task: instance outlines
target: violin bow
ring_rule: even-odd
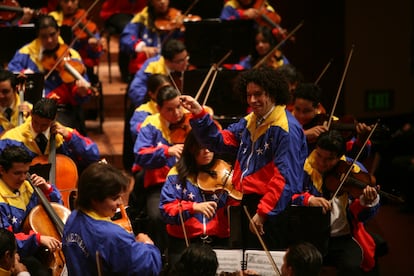
[[[221,64],[231,55],[232,51],[233,50],[229,50],[219,61],[219,62],[213,64],[210,68],[198,91],[195,97],[195,100],[198,100],[206,84],[214,70],[215,70],[212,81],[211,82],[204,101],[203,106],[206,103],[212,87],[216,77],[218,71]]]
[[[255,65],[253,68],[253,69],[257,69],[259,67],[270,57],[274,54],[277,49],[279,49],[282,44],[283,44],[291,37],[303,26],[304,22],[305,21],[301,21],[286,37],[282,40],[272,49],[260,60]]]
[[[346,172],[346,173],[341,176],[341,180],[339,185],[337,189],[333,195],[332,198],[335,198],[339,192],[346,180],[350,174],[353,168],[363,151],[372,135],[377,127],[379,123],[379,119],[374,125],[359,151]]]
[[[99,1],[100,0],[95,0],[85,12],[82,16],[80,16],[76,22],[72,25],[72,31],[76,29],[81,23],[81,22],[89,13],[96,5]],[[84,28],[80,28],[82,29],[83,32],[84,30]],[[83,27],[85,27],[84,25]]]
[[[332,57],[328,63],[327,63],[318,77],[315,81],[314,84],[317,85],[323,76],[326,72],[327,70],[330,66],[333,60]]]
[[[20,101],[20,105],[24,103],[24,96],[26,88],[26,80],[27,76],[22,73],[21,73],[17,76],[18,88],[18,93]],[[24,116],[23,111],[19,111],[18,121],[18,125],[24,124],[23,123],[24,119]]]
[[[329,129],[331,125],[333,119],[333,115],[335,111],[341,90],[349,67],[350,62],[354,49],[354,45],[352,45],[347,61],[344,71],[342,75],[341,81],[339,86],[333,106],[328,122],[327,127]]]
[[[266,246],[257,229],[255,224],[254,224],[250,215],[248,211],[247,206],[244,205],[243,208],[249,220],[249,221],[253,226],[255,233],[265,252],[268,258],[268,259],[272,266],[276,274],[280,276],[282,274],[277,266],[277,265]]]
[[[182,206],[180,201],[179,206],[179,215],[182,228],[185,240],[186,246],[187,247],[189,247],[190,244],[189,241],[185,227],[182,211]]]
[[[97,275],[99,276],[103,276],[103,274],[102,269],[103,271],[102,264],[102,259],[101,259],[99,251],[97,249],[96,254],[96,259],[97,271]]]

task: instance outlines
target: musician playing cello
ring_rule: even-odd
[[[155,276],[159,275],[162,266],[160,253],[148,235],[140,233],[135,237],[119,225],[112,222],[111,218],[122,203],[122,195],[128,190],[130,179],[119,170],[108,164],[97,162],[90,165],[80,176],[78,187],[78,195],[76,201],[76,209],[72,212],[65,225],[62,242],[69,275],[132,275]],[[102,264],[96,263],[99,258]]]
[[[285,248],[284,239],[281,229],[284,223],[281,218],[281,214],[287,206],[293,193],[301,190],[302,175],[303,164],[307,154],[306,141],[301,127],[295,118],[285,109],[285,105],[289,100],[289,91],[285,79],[272,68],[264,67],[243,72],[239,76],[236,87],[240,94],[244,94],[253,112],[223,130],[218,129],[211,118],[198,102],[189,96],[181,96],[183,106],[192,113],[193,117],[190,122],[197,139],[201,145],[217,153],[237,154],[232,181],[236,189],[243,192],[242,205],[248,207],[252,217],[252,222],[247,221],[247,216],[242,216],[243,221],[242,229],[244,248],[251,248],[262,249],[254,230],[256,228],[270,250]]]
[[[27,179],[27,175],[32,161],[32,156],[24,149],[18,146],[8,146],[2,150],[0,156],[0,205],[1,227],[12,231],[16,236],[18,252],[21,258],[22,263],[26,265],[32,275],[50,275],[48,269],[41,264],[38,260],[33,257],[37,251],[41,246],[45,246],[52,252],[61,248],[61,241],[51,237],[42,235],[32,231],[28,234],[23,233],[23,223],[30,212],[38,203],[38,197],[34,192],[33,188]],[[32,184],[40,188],[45,194],[48,199],[53,202],[62,203],[60,193],[53,183],[47,183],[45,179],[35,174],[30,176]]]
[[[345,191],[338,196],[330,200],[330,198],[335,191],[327,188],[329,187],[324,179],[325,176],[335,171],[339,162],[352,161],[349,157],[345,156],[345,143],[344,139],[339,132],[333,130],[321,134],[317,141],[316,147],[306,160],[304,167],[304,181],[303,192],[293,196],[293,204],[309,206],[321,206],[325,212],[331,212],[331,230],[329,242],[328,253],[324,258],[324,262],[336,266],[338,275],[380,275],[376,269],[375,253],[376,245],[372,236],[365,231],[364,223],[378,212],[379,206],[379,196],[375,188],[367,184],[365,188],[361,188],[361,192],[359,197],[352,196],[349,192]],[[361,171],[366,172],[366,169],[359,163],[354,166],[352,171],[356,173]]]
[[[213,192],[203,191],[202,184],[209,186],[208,182],[199,184],[198,177],[200,171],[211,175],[212,180],[216,177],[217,185],[221,184],[218,171],[213,171],[213,167],[217,160],[214,154],[206,148],[202,148],[198,143],[191,131],[186,138],[182,154],[176,165],[171,169],[163,186],[161,191],[160,206],[161,213],[167,225],[168,239],[168,247],[169,265],[172,266],[178,261],[180,255],[187,246],[187,242],[190,244],[197,243],[202,244],[204,243],[217,248],[228,248],[230,232],[226,207],[238,204],[238,202],[230,197],[224,189]]]
[[[99,160],[99,151],[95,142],[88,138],[83,136],[75,129],[69,128],[55,121],[57,110],[57,106],[56,101],[52,99],[43,98],[34,105],[31,116],[27,119],[25,123],[4,133],[0,140],[0,151],[9,145],[17,145],[27,150],[32,158],[41,155],[50,154],[50,136],[55,133],[56,147],[57,153],[61,153],[71,158],[77,164],[79,172],[92,163]]]

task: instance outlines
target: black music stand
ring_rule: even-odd
[[[221,59],[229,50],[233,50],[231,56],[223,63],[238,63],[243,56],[246,56],[254,51],[254,22],[249,20],[238,20],[222,21],[218,19],[214,19],[210,20],[204,20],[196,22],[185,22],[185,44],[190,56],[190,63],[198,68],[206,68]]]
[[[36,38],[36,33],[34,25],[25,25],[21,27],[16,26],[0,27],[0,36],[7,40],[0,44],[0,60],[1,64],[7,64],[11,60],[18,49],[27,44]]]
[[[241,95],[234,87],[237,76],[242,71],[230,70],[219,70],[206,104],[207,105],[213,108],[215,117],[227,120],[234,121],[245,115],[247,111],[247,102],[244,100],[246,95]],[[183,85],[183,94],[194,96],[196,95],[208,72],[208,69],[197,69],[195,70],[185,71]],[[210,83],[209,81],[198,99],[202,104]]]
[[[41,73],[31,73],[29,74],[25,74],[25,90],[24,97],[25,101],[27,101],[33,104],[34,104],[38,101],[43,97],[44,81],[44,75]],[[20,75],[16,73],[15,74],[17,78]],[[20,77],[17,81],[19,82]]]

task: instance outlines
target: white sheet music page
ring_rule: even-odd
[[[241,269],[241,263],[243,260],[243,250],[239,249],[232,250],[218,249],[213,249],[216,253],[219,265],[217,271],[217,275],[218,275],[223,272],[227,272],[231,273],[242,270]]]
[[[257,272],[258,275],[263,276],[272,276],[277,275],[273,268],[272,264],[271,264],[265,251],[255,250],[246,250],[245,252],[247,263],[247,269]],[[281,267],[283,263],[283,257],[286,251],[269,251],[275,262],[281,272]]]

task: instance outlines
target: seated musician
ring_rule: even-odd
[[[147,93],[147,83],[149,75],[154,74],[162,74],[168,76],[175,73],[183,75],[189,64],[188,62],[189,56],[185,46],[183,42],[173,39],[171,39],[164,44],[160,55],[148,59],[139,71],[135,75],[131,83],[128,91],[128,95],[132,103],[136,107],[144,103],[145,97]],[[181,85],[176,82],[181,80],[175,80],[178,88],[181,89]]]
[[[172,11],[169,4],[169,0],[160,1],[158,0],[149,0],[147,5],[144,9],[134,16],[130,22],[125,27],[120,36],[120,52],[125,53],[131,57],[131,60],[129,64],[129,74],[132,76],[141,68],[147,59],[159,55],[162,47],[166,39],[174,38],[175,39],[184,37],[179,28],[172,30],[172,33],[168,30],[157,29],[156,21],[162,18],[168,18],[168,14]]]
[[[278,74],[273,68],[264,67],[247,71],[240,74],[236,84],[236,88],[240,95],[244,95],[252,112],[237,122],[222,130],[217,127],[209,115],[195,99],[189,96],[181,96],[182,105],[192,113],[193,117],[190,121],[192,129],[201,145],[218,154],[226,153],[236,156],[232,181],[236,189],[243,192],[242,206],[247,208],[252,217],[251,222],[244,215],[241,227],[243,238],[243,248],[263,249],[254,231],[255,227],[270,250],[285,249],[283,233],[283,219],[282,214],[288,204],[293,193],[301,190],[302,175],[303,164],[307,154],[306,140],[300,125],[290,112],[286,111],[285,106],[289,99],[288,87],[282,75]]]
[[[101,9],[99,14],[104,24],[105,31],[107,35],[117,34],[121,34],[126,25],[129,23],[136,13],[140,12],[146,5],[148,1],[136,0],[107,0],[102,3]],[[130,79],[128,68],[130,59],[128,54],[127,54],[122,51],[118,51],[118,62],[119,70],[121,74],[122,81],[129,83]]]
[[[279,14],[277,14],[272,6],[267,1],[257,0],[230,0],[225,3],[221,12],[220,19],[225,20],[235,20],[242,19],[246,20],[259,18],[261,13],[260,8],[262,7],[256,7],[256,2],[263,3],[263,8],[275,14],[275,23],[278,24],[281,22],[281,18]]]
[[[304,170],[304,181],[303,192],[293,196],[293,204],[322,207],[324,212],[331,212],[331,231],[327,255],[323,257],[325,263],[336,266],[338,275],[364,275],[370,271],[374,271],[376,266],[375,253],[376,245],[372,236],[365,231],[364,223],[378,212],[380,199],[376,189],[367,183],[365,188],[361,187],[355,190],[347,189],[347,183],[336,198],[331,198],[339,186],[339,175],[346,172],[341,165],[347,165],[346,161],[352,161],[349,157],[345,156],[346,148],[345,140],[339,132],[334,130],[322,133],[317,140],[316,147],[305,161]],[[353,167],[352,173],[366,173],[366,169],[358,162]]]
[[[148,116],[153,114],[158,113],[156,99],[158,91],[163,87],[170,85],[172,85],[168,76],[161,74],[153,74],[148,77],[147,84],[147,95],[148,101],[145,103],[137,107],[134,111],[129,123],[130,127],[131,135],[134,142],[137,136],[142,123]]]
[[[235,69],[249,69],[253,68],[256,64],[260,62],[264,66],[269,66],[273,68],[277,68],[284,65],[289,63],[288,59],[284,56],[280,50],[276,50],[275,53],[264,61],[261,60],[277,45],[276,37],[272,33],[270,28],[266,26],[260,26],[256,29],[255,36],[255,48],[254,52],[241,60],[239,64],[237,64]]]
[[[49,236],[40,234],[33,231],[27,232],[23,228],[23,224],[32,209],[40,202],[31,185],[27,179],[32,157],[27,151],[18,146],[8,146],[2,149],[0,156],[0,205],[1,227],[5,228],[14,233],[17,241],[17,251],[21,257],[22,264],[25,264],[32,275],[50,275],[47,267],[41,264],[34,256],[41,246],[47,247],[52,252],[61,249],[61,241]],[[62,203],[60,193],[53,183],[47,183],[45,179],[35,174],[30,175],[31,183],[40,188],[45,194],[48,199],[53,202]]]
[[[303,82],[303,76],[301,72],[298,71],[296,67],[289,63],[290,64],[285,64],[277,68],[276,70],[285,77],[288,83],[290,95],[290,99],[288,105],[287,103],[286,109],[291,112],[293,111],[293,95],[296,88],[299,84]]]
[[[185,115],[180,103],[180,92],[171,86],[165,86],[158,91],[157,98],[158,113],[148,116],[142,124],[134,146],[135,161],[132,170],[133,173],[144,169],[144,184],[146,199],[146,210],[149,220],[147,224],[150,235],[162,253],[166,250],[167,236],[164,223],[159,210],[159,201],[162,186],[170,169],[174,166],[177,160],[181,157],[184,140],[191,127],[187,124],[186,117],[190,114]]]
[[[70,215],[64,227],[64,232],[62,240],[63,248],[68,271],[68,275],[104,275],[139,275],[158,276],[162,267],[160,252],[154,245],[150,237],[140,232],[136,237],[125,229],[111,220],[117,209],[123,204],[122,195],[128,190],[130,179],[119,170],[112,166],[101,162],[97,162],[90,165],[80,176],[76,201],[76,208]],[[101,260],[98,264],[97,257]]]
[[[19,113],[21,113],[22,119],[25,120],[30,113],[32,106],[30,103],[26,102],[21,103],[20,98],[17,92],[17,83],[16,76],[11,72],[7,70],[0,70],[0,135],[5,131],[10,129],[18,125],[19,119]]]
[[[321,271],[323,258],[321,254],[315,246],[310,243],[306,242],[302,242],[289,246],[283,258],[283,263],[281,269],[281,275],[286,276],[319,276]]]
[[[329,119],[324,108],[321,103],[321,89],[316,85],[312,83],[300,83],[295,90],[293,97],[293,109],[292,113],[302,126],[304,130],[308,145],[309,154],[314,148],[317,140],[321,133],[328,131],[327,125],[326,124]],[[346,141],[346,146],[347,154],[351,157],[355,157],[365,141],[365,140],[372,128],[364,123],[356,123],[355,128],[356,136],[351,134],[355,133],[351,131],[349,136],[347,131],[343,136],[347,136]],[[365,159],[370,153],[370,141],[367,147],[364,149],[363,154],[360,158],[361,161]],[[340,127],[340,124],[337,124],[339,118],[333,117],[334,122],[331,127],[335,128],[336,126]]]
[[[12,275],[21,276],[30,276],[26,266],[20,262],[20,257],[17,252],[17,248],[16,239],[12,232],[4,228],[0,228],[0,275],[8,276]]]
[[[17,145],[27,150],[32,158],[41,155],[50,153],[50,136],[55,134],[56,148],[57,153],[61,153],[73,159],[80,172],[91,163],[100,160],[99,151],[95,142],[88,138],[83,136],[75,129],[69,128],[55,121],[57,110],[57,105],[55,100],[51,99],[43,98],[34,105],[31,116],[27,119],[25,123],[6,132],[2,136],[0,140],[0,151],[9,145]]]
[[[235,205],[239,202],[229,197],[225,189],[216,189],[216,185],[225,184],[220,182],[219,172],[213,171],[214,167],[220,170],[226,170],[215,165],[217,160],[214,154],[206,148],[202,148],[198,143],[194,135],[190,132],[186,138],[181,157],[173,168],[169,172],[161,191],[160,204],[161,213],[167,225],[168,241],[168,249],[169,265],[173,266],[178,260],[180,255],[186,247],[186,243],[193,244],[207,244],[216,248],[228,248],[230,232],[228,221],[227,208],[230,205]],[[211,174],[210,178],[205,179],[203,184],[198,178],[200,172],[204,172],[206,175]],[[240,200],[242,196],[241,192],[238,192]]]
[[[90,20],[85,10],[79,7],[79,0],[60,0],[56,11],[51,12],[50,15],[54,17],[59,26],[64,26],[72,28],[76,24],[78,24],[76,28],[72,30],[73,38],[75,41],[73,48],[78,51],[86,67],[86,71],[89,79],[95,86],[99,81],[98,76],[95,74],[94,67],[98,65],[100,58],[103,53],[103,44],[96,24]]]
[[[19,49],[10,61],[8,65],[8,69],[13,72],[33,72],[50,73],[45,81],[45,94],[47,98],[53,98],[57,100],[59,105],[58,114],[58,121],[70,127],[78,129],[82,134],[86,134],[81,104],[87,101],[91,94],[90,85],[87,79],[87,75],[79,72],[84,79],[79,80],[68,73],[64,66],[68,64],[79,69],[83,69],[84,67],[79,53],[73,49],[66,51],[67,47],[59,37],[59,28],[55,19],[48,15],[40,17],[36,25],[38,37],[30,43]],[[64,60],[59,58],[67,54],[69,58]],[[51,74],[49,71],[55,67]]]

